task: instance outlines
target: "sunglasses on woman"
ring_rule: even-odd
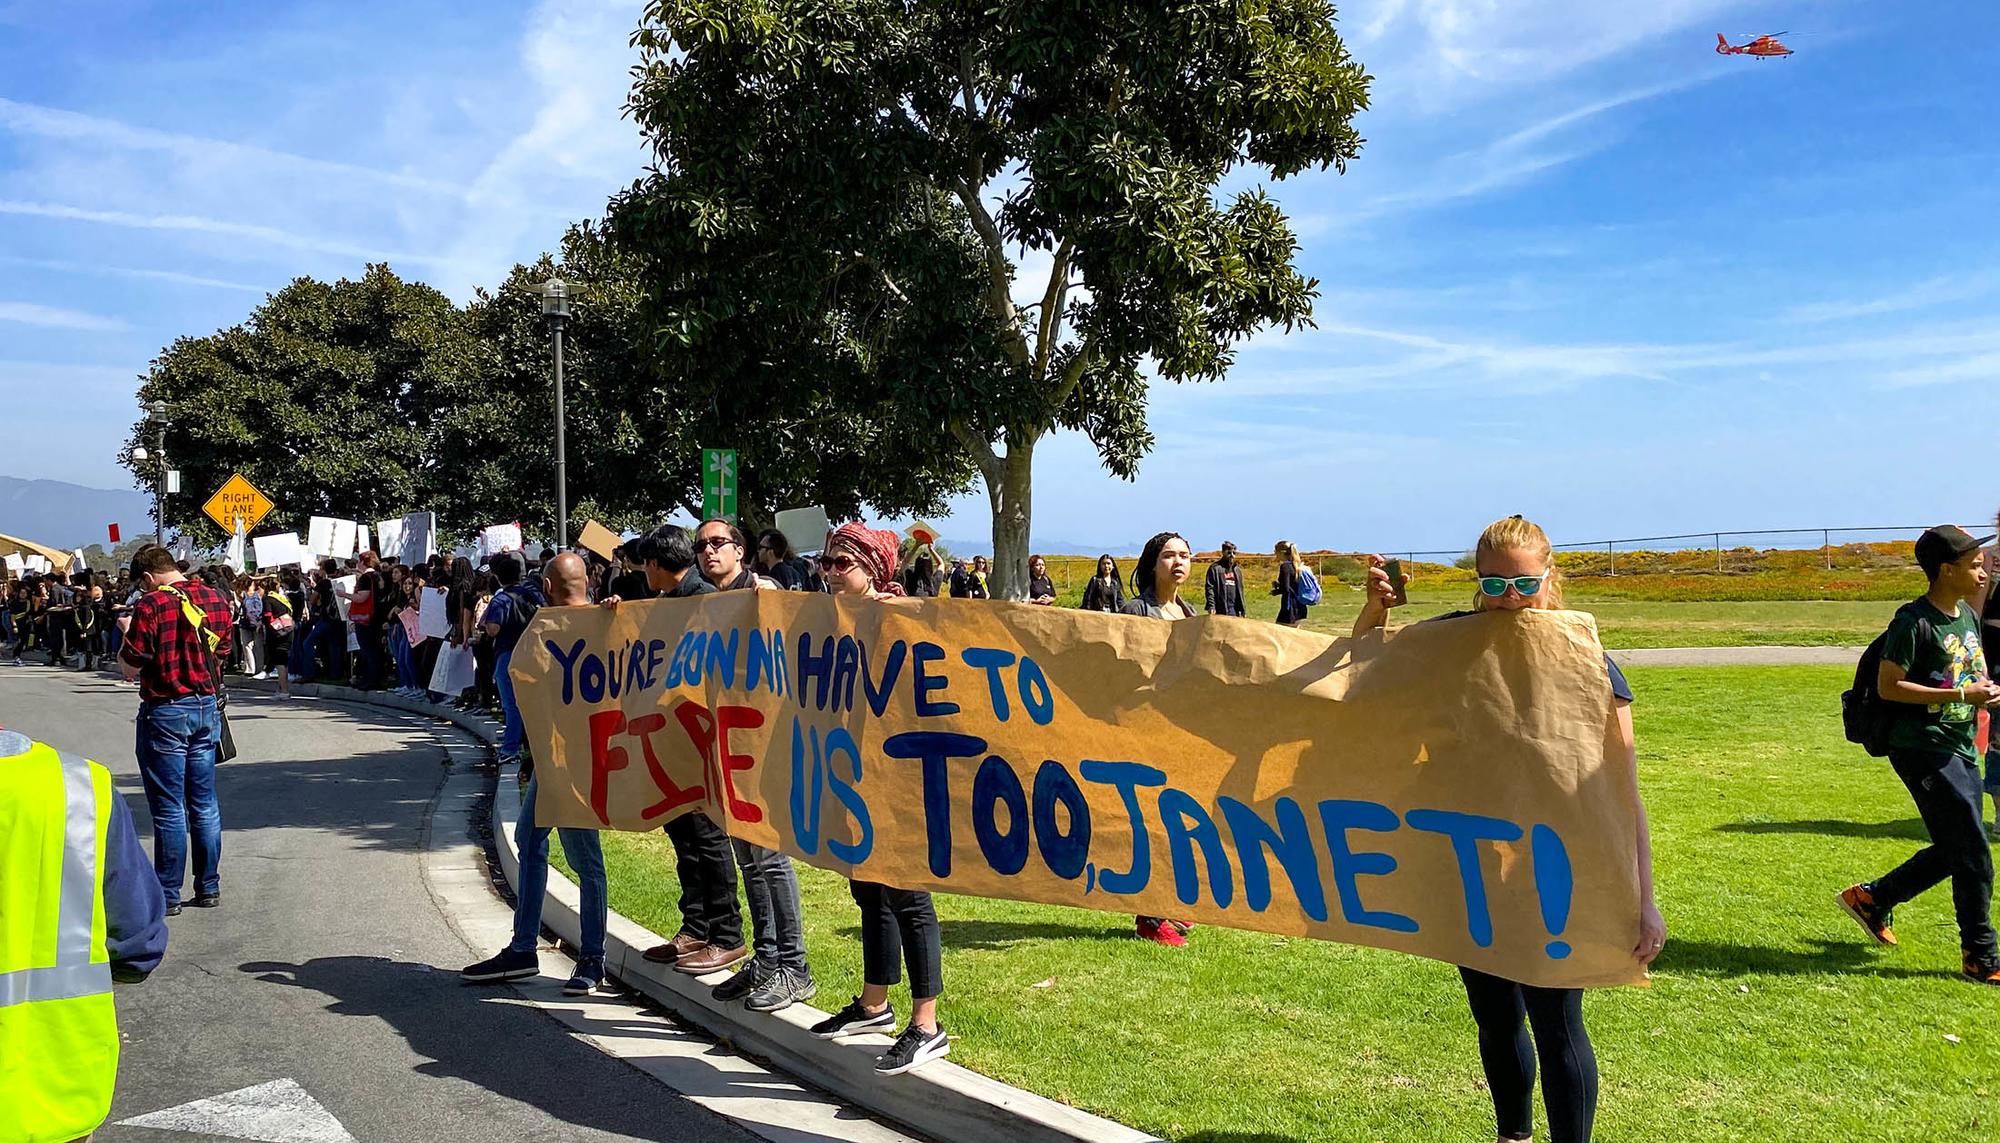
[[[850,555],[845,554],[829,555],[823,554],[817,557],[817,564],[821,570],[844,574],[860,566],[860,562]]]
[[[1514,577],[1488,576],[1479,577],[1477,581],[1480,590],[1485,596],[1497,598],[1505,596],[1510,585],[1523,597],[1532,597],[1538,594],[1547,580],[1554,573],[1552,569],[1539,575]]]

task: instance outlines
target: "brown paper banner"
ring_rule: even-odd
[[[881,601],[774,591],[745,591],[617,608],[544,608],[512,656],[512,677],[537,764],[541,823],[645,831],[685,812],[704,811],[733,835],[845,875],[899,886],[1157,916],[1396,949],[1547,987],[1637,983],[1636,794],[1628,766],[1605,760],[1611,694],[1593,620],[1576,612],[1497,613],[1413,626],[1388,636],[1343,641],[1251,620],[1206,617],[1177,622],[977,600]]]

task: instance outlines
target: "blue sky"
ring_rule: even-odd
[[[1081,441],[1052,437],[1038,451],[1035,535],[1113,547],[1167,527],[1261,549],[1280,536],[1343,549],[1461,547],[1493,516],[1525,511],[1568,540],[1706,529],[1896,524],[1987,515],[2000,500],[1986,456],[2000,356],[2000,246],[1992,76],[2000,73],[2000,12],[1991,5],[1544,0],[1372,0],[1342,6],[1342,33],[1376,78],[1363,155],[1346,176],[1313,173],[1272,187],[1301,233],[1303,267],[1322,281],[1317,330],[1257,337],[1224,383],[1158,387],[1152,414],[1160,445],[1133,485],[1105,477]],[[124,487],[113,456],[135,414],[132,379],[172,337],[222,328],[296,274],[338,277],[380,258],[461,298],[543,249],[640,170],[644,150],[621,110],[637,4],[551,0],[539,4],[0,2],[0,473]],[[1794,58],[1766,62],[1714,54],[1714,35],[1797,29]],[[986,501],[975,492],[944,527],[948,535],[983,535]]]

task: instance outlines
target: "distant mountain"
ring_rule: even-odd
[[[74,549],[97,543],[109,546],[106,525],[118,522],[125,540],[151,531],[151,497],[138,491],[98,489],[59,481],[0,476],[0,532],[59,549]]]

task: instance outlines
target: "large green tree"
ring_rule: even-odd
[[[235,472],[241,472],[277,505],[265,525],[301,529],[315,513],[370,521],[429,506],[434,494],[454,479],[438,449],[440,417],[481,393],[487,353],[459,308],[438,290],[401,279],[386,266],[373,265],[358,279],[327,283],[301,277],[267,298],[244,323],[204,337],[181,337],[166,348],[140,380],[139,402],[166,402],[166,455],[182,475],[182,492],[168,507],[169,523],[202,543],[217,544],[227,537],[200,512],[200,505]],[[154,461],[132,462],[130,445],[155,446],[154,429],[140,421],[122,458],[142,485],[154,476]],[[481,521],[459,520],[461,529]]]
[[[1033,452],[1056,427],[1085,432],[1111,472],[1130,479],[1152,442],[1145,415],[1148,372],[1180,381],[1221,378],[1239,340],[1263,326],[1308,323],[1315,285],[1293,267],[1296,243],[1282,211],[1243,171],[1277,178],[1350,160],[1362,144],[1351,120],[1366,105],[1368,77],[1341,44],[1327,0],[1144,0],[1091,4],[1015,0],[653,0],[633,38],[643,55],[628,108],[656,152],[656,171],[612,205],[613,234],[650,263],[653,327],[719,369],[735,392],[864,413],[876,433],[932,450],[914,454],[877,450],[870,463],[916,469],[944,464],[937,441],[977,468],[992,505],[997,591],[1021,595],[1030,532]],[[1016,305],[1016,257],[1028,250],[1047,271]]]

